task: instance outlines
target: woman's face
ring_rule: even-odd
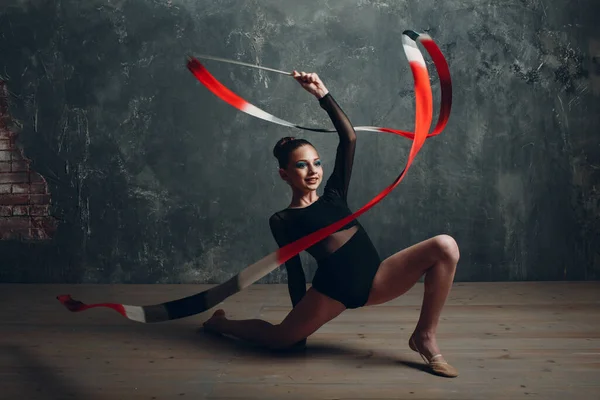
[[[285,170],[280,169],[280,174],[282,178],[292,186],[304,192],[309,192],[317,189],[322,180],[323,172],[319,156],[315,148],[309,145],[304,145],[297,148],[291,153],[288,165]]]

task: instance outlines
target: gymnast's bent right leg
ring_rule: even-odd
[[[366,305],[375,305],[385,303],[398,297],[411,289],[421,276],[425,274],[424,284],[425,288],[420,317],[415,329],[409,341],[409,345],[412,350],[419,352],[429,364],[433,372],[449,377],[456,377],[459,373],[444,361],[437,344],[436,333],[441,312],[451,289],[460,255],[458,246],[454,239],[447,235],[440,235],[414,245],[390,256],[382,262],[374,279],[368,300]]]

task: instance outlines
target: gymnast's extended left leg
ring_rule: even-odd
[[[223,310],[217,310],[210,319],[204,323],[204,328],[208,331],[228,335],[273,349],[281,349],[289,347],[311,335],[323,325],[342,313],[345,309],[344,305],[322,294],[311,288],[306,293],[300,302],[295,306],[281,323],[275,324],[260,319],[234,320],[227,319]]]

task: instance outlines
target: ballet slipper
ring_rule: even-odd
[[[441,357],[441,354],[437,354],[433,356],[428,360],[421,351],[420,351],[415,342],[414,337],[411,336],[409,343],[409,347],[414,351],[420,354],[420,355],[427,365],[430,370],[434,373],[441,376],[454,378],[459,375],[457,370],[451,365],[444,361],[433,361],[437,358]]]

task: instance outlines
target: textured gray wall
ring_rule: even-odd
[[[384,257],[438,233],[450,233],[463,249],[456,280],[563,280],[600,278],[600,154],[598,131],[600,124],[600,33],[594,19],[600,12],[598,0],[412,1],[281,1],[186,0],[86,1],[2,0],[0,11],[0,79],[5,79],[12,94],[11,111],[22,127],[17,140],[37,170],[48,179],[52,195],[52,213],[61,221],[52,241],[43,243],[0,242],[0,282],[105,282],[128,283],[220,282],[277,248],[266,222],[271,213],[288,205],[288,188],[278,177],[271,149],[278,138],[292,133],[315,142],[330,173],[337,139],[335,134],[304,133],[269,124],[236,111],[203,88],[185,68],[185,54],[210,54],[274,67],[318,72],[355,125],[374,125],[413,129],[412,77],[401,47],[401,32],[406,28],[430,33],[449,60],[454,86],[453,112],[446,132],[426,143],[404,182],[385,200],[360,219]],[[319,105],[291,79],[275,74],[207,61],[207,68],[234,91],[279,117],[307,125],[331,126]],[[351,206],[359,207],[392,181],[405,163],[410,141],[391,135],[360,133],[351,191]],[[260,282],[285,282],[285,272],[279,269]],[[316,265],[303,256],[310,279]],[[435,96],[439,93],[438,79],[432,69]]]

